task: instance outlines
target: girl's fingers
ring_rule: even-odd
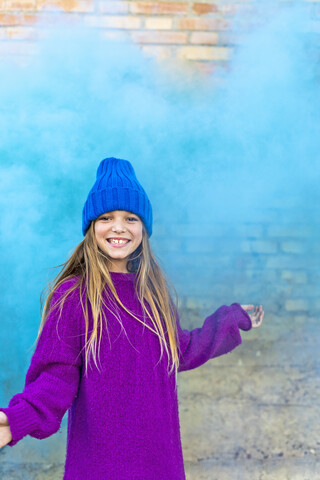
[[[254,305],[241,305],[241,307],[245,310],[252,310],[254,307]]]
[[[255,328],[259,327],[262,323],[264,315],[264,312],[262,311],[257,318],[257,319],[254,317],[252,317],[252,327]]]
[[[241,305],[242,308],[247,311],[254,310],[252,313],[249,313],[252,323],[252,327],[255,328],[259,327],[261,325],[264,315],[264,313],[262,305],[258,306],[250,305]]]

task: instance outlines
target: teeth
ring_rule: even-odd
[[[122,244],[127,243],[127,240],[120,240],[114,239],[110,239],[110,242],[113,243],[118,244]]]

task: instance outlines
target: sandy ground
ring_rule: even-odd
[[[258,329],[242,333],[243,344],[230,354],[210,361],[197,369],[179,374],[179,403],[181,431],[187,480],[320,480],[320,443],[319,426],[320,362],[318,356],[318,346],[320,338],[320,326],[316,320],[303,315],[294,319],[274,319],[265,317],[264,325]],[[0,451],[0,480],[62,480],[65,454],[66,416],[62,425],[62,431],[43,441],[27,437],[13,448],[6,447]],[[195,319],[195,323],[198,327],[201,321]]]

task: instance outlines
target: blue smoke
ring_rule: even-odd
[[[97,165],[106,156],[125,158],[132,162],[138,178],[147,191],[154,209],[154,233],[151,239],[156,253],[181,294],[203,294],[219,302],[266,303],[259,293],[263,278],[250,298],[232,298],[232,291],[224,289],[224,257],[230,255],[225,247],[225,238],[216,236],[220,223],[233,225],[258,224],[274,212],[272,222],[277,220],[277,209],[287,208],[284,222],[301,222],[307,220],[315,227],[319,211],[319,178],[320,124],[318,48],[316,37],[307,30],[310,20],[308,7],[281,7],[277,13],[244,36],[227,72],[218,85],[215,79],[195,75],[190,78],[144,56],[139,47],[130,43],[102,39],[96,31],[61,26],[46,30],[48,35],[37,43],[37,53],[20,63],[9,59],[0,64],[1,228],[1,318],[6,340],[1,347],[0,405],[5,405],[27,363],[40,320],[39,295],[49,279],[59,272],[50,269],[66,260],[81,239],[81,213],[86,196],[94,181]],[[259,256],[252,254],[252,266],[259,268]]]

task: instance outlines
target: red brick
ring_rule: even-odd
[[[98,11],[102,13],[113,14],[117,14],[128,13],[129,9],[129,5],[128,2],[124,1],[114,0],[116,1],[99,1],[98,6]]]
[[[188,10],[188,3],[176,2],[130,2],[130,9],[131,13],[138,14],[144,14],[148,15],[153,14],[187,14]]]
[[[132,37],[135,42],[142,43],[168,44],[187,44],[187,33],[181,32],[176,32],[158,31],[160,32],[152,31],[144,31],[140,32],[132,32]]]
[[[146,29],[157,30],[171,30],[172,28],[173,22],[172,18],[168,17],[163,17],[155,16],[153,17],[149,17],[145,18],[145,25],[144,25]]]
[[[195,44],[203,44],[214,45],[218,43],[218,33],[216,32],[192,32],[190,38],[190,43]]]
[[[15,11],[19,12],[24,11],[32,11],[36,10],[36,0],[7,0],[6,4],[5,5],[7,11]]]
[[[36,23],[38,19],[36,15],[13,14],[12,14],[0,14],[0,25],[31,25]]]
[[[190,60],[228,60],[231,52],[229,48],[225,47],[219,47],[197,46],[185,46],[179,48],[178,52],[178,57]]]
[[[57,11],[57,9],[61,9],[67,12],[90,12],[94,11],[94,0],[37,0],[37,9],[40,11]]]
[[[206,18],[208,19],[200,18],[192,18],[182,18],[177,20],[177,25],[179,29],[188,30],[214,30],[212,31],[221,30],[227,30],[229,27],[228,23],[225,19],[221,18]]]
[[[214,13],[212,12],[216,13],[218,10],[217,6],[215,4],[209,3],[194,3],[192,7],[192,9],[196,15],[200,15]]]
[[[96,28],[127,29],[137,29],[141,28],[142,19],[140,17],[128,16],[112,16],[106,15],[90,16],[92,15],[84,17],[84,24],[88,26]]]

